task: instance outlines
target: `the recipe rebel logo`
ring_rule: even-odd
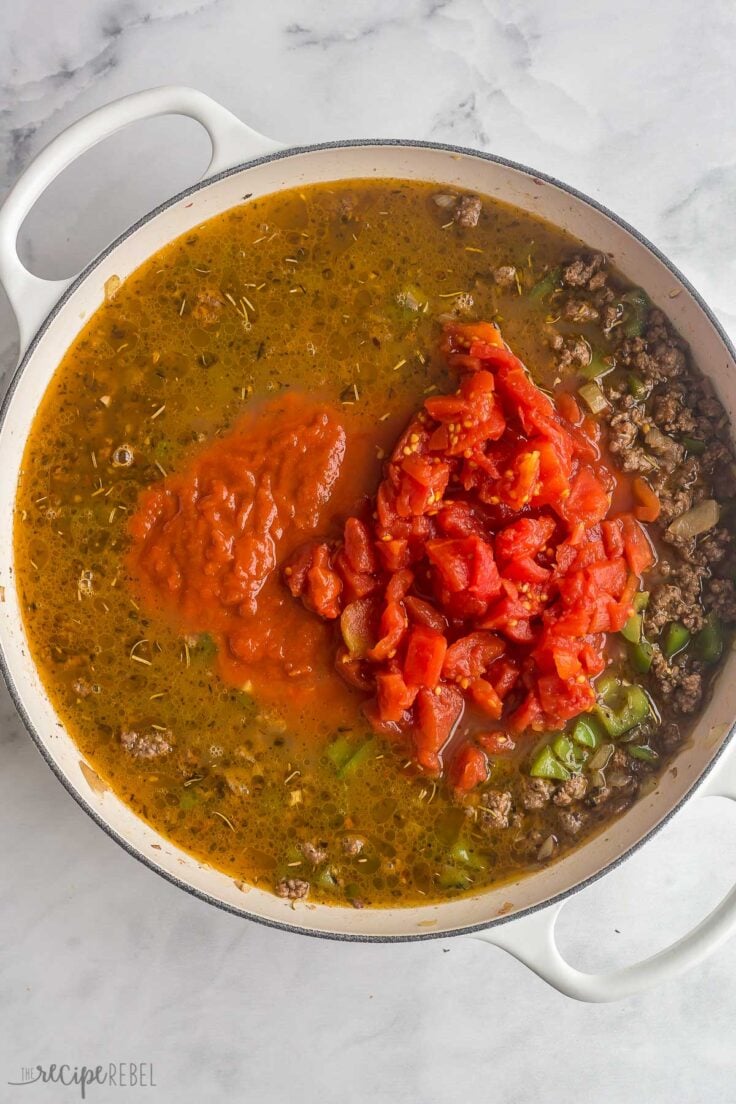
[[[20,1079],[7,1081],[9,1086],[20,1087],[35,1084],[59,1085],[67,1087],[77,1086],[81,1100],[87,1100],[87,1090],[95,1086],[103,1086],[111,1088],[157,1088],[153,1067],[151,1062],[111,1062],[88,1067],[54,1063],[44,1066],[40,1064],[22,1067]]]

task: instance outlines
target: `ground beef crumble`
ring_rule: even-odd
[[[732,498],[736,484],[736,465],[726,414],[711,385],[691,363],[686,344],[658,308],[650,308],[641,335],[625,334],[626,311],[604,253],[593,252],[574,255],[561,269],[555,312],[561,319],[560,331],[572,322],[581,325],[585,333],[570,335],[553,329],[550,341],[559,368],[570,372],[585,365],[583,350],[596,343],[587,325],[594,322],[604,335],[603,355],[612,357],[616,371],[600,380],[610,407],[607,413],[607,445],[615,461],[624,472],[644,476],[660,498],[661,515],[653,529],[666,550],[654,574],[644,624],[647,637],[654,645],[654,658],[648,678],[653,693],[679,714],[691,714],[698,708],[707,683],[706,670],[690,652],[668,661],[655,641],[671,621],[681,621],[693,635],[701,630],[709,610],[725,622],[736,623],[736,558],[730,532],[722,525],[696,538],[683,538],[667,530],[671,523],[706,498]],[[534,790],[525,796],[525,804],[542,800]],[[590,793],[586,800],[600,803],[602,795]]]
[[[172,734],[170,730],[163,731],[155,730],[148,732],[128,731],[121,732],[119,739],[123,749],[134,758],[141,759],[154,759],[168,754],[172,750],[173,744]]]
[[[489,790],[483,794],[478,817],[478,822],[481,828],[491,830],[508,828],[509,824],[509,819],[512,809],[512,795],[509,791]]]
[[[475,227],[478,223],[482,209],[482,201],[478,196],[472,195],[464,195],[458,201],[454,212],[453,219],[457,224],[463,227],[470,228]]]
[[[310,888],[310,883],[304,880],[291,878],[283,878],[277,883],[276,892],[279,897],[295,900],[307,898]]]
[[[552,782],[539,778],[525,778],[521,782],[521,803],[526,810],[539,810],[548,804],[554,791],[554,786]]]

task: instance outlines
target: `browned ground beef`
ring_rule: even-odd
[[[668,662],[657,640],[670,621],[681,621],[692,634],[702,629],[707,611],[715,613],[722,621],[736,623],[736,559],[730,533],[722,525],[697,538],[684,539],[666,531],[672,522],[705,498],[732,498],[736,484],[736,468],[727,415],[709,383],[691,363],[687,347],[659,309],[651,308],[641,336],[626,336],[620,322],[626,319],[615,280],[602,253],[576,254],[561,270],[555,312],[561,319],[560,332],[554,330],[550,340],[559,368],[570,371],[585,364],[582,351],[592,345],[614,360],[616,371],[601,381],[610,406],[607,417],[609,450],[623,471],[644,476],[656,492],[662,508],[655,529],[662,553],[651,583],[651,597],[643,625],[655,652],[648,680],[656,701],[680,714],[692,714],[700,704],[707,681],[705,669],[689,651]],[[534,789],[522,799],[526,808],[535,808],[552,797]],[[611,795],[593,791],[585,799],[594,805],[610,799]],[[594,330],[603,332],[603,349],[593,336]],[[570,322],[580,326],[583,333],[570,334]],[[638,382],[635,393],[630,388],[632,375]],[[690,451],[689,439],[701,444]],[[555,795],[558,804],[565,799]]]
[[[482,208],[482,200],[477,196],[471,196],[465,195],[461,197],[456,206],[453,218],[458,225],[465,227],[472,227],[476,226],[479,220]]]
[[[308,894],[310,887],[310,883],[304,880],[289,878],[283,878],[277,883],[276,892],[278,896],[292,900],[304,899]]]
[[[498,287],[506,288],[514,286],[517,278],[517,271],[515,267],[511,265],[506,265],[496,268],[492,273],[494,282]]]
[[[489,790],[483,796],[478,819],[480,826],[485,829],[502,829],[509,827],[509,817],[512,810],[512,795],[509,791]]]
[[[565,368],[570,366],[583,367],[591,362],[591,347],[583,337],[575,335],[565,336],[556,333],[551,340],[551,346],[558,353],[557,360],[559,367]]]
[[[326,846],[322,845],[318,845],[310,842],[304,842],[299,846],[306,859],[314,865],[318,865],[325,861],[327,857],[327,853]]]
[[[574,802],[581,799],[585,796],[587,789],[587,780],[585,776],[581,774],[575,774],[569,779],[563,782],[556,790],[552,799],[554,804],[558,806],[568,806]]]
[[[591,281],[600,271],[604,267],[606,259],[603,253],[594,253],[583,256],[579,255],[575,256],[562,270],[562,285],[573,288],[584,288],[591,289]]]
[[[125,751],[133,757],[139,759],[151,759],[166,755],[172,750],[173,744],[172,734],[169,730],[163,731],[154,730],[150,732],[125,731],[120,734],[120,742]]]
[[[521,785],[521,800],[523,807],[527,810],[541,809],[548,804],[554,791],[554,786],[552,782],[539,778],[523,778]]]

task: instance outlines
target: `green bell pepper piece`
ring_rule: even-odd
[[[488,861],[471,846],[465,841],[460,839],[450,848],[449,856],[452,861],[466,867],[477,870],[486,870],[488,867]]]
[[[715,614],[711,613],[707,617],[703,628],[695,635],[694,646],[697,657],[706,663],[711,664],[717,662],[721,657],[724,646],[724,636],[721,622]]]
[[[542,302],[551,295],[556,288],[561,275],[561,269],[559,266],[551,270],[534,285],[530,290],[527,297],[534,302]]]
[[[472,884],[472,877],[467,871],[458,869],[456,866],[446,865],[440,869],[438,880],[438,885],[445,889],[464,889],[468,887]]]
[[[645,674],[650,670],[653,659],[653,646],[647,641],[643,639],[638,642],[633,644],[629,648],[629,660],[633,669],[638,673]]]
[[[571,772],[576,773],[581,769],[585,761],[586,755],[580,748],[576,748],[571,738],[567,735],[561,734],[553,740],[551,746],[553,751],[562,764]]]
[[[625,640],[633,644],[639,644],[642,634],[642,617],[640,613],[633,613],[628,619],[620,631]]]
[[[615,366],[611,358],[606,358],[600,352],[595,351],[592,355],[589,363],[580,369],[580,375],[590,380],[599,378],[612,371]]]
[[[653,749],[645,745],[628,746],[628,753],[633,757],[640,760],[648,762],[654,762],[658,761],[659,757],[658,753]]]
[[[618,738],[639,724],[649,715],[650,709],[649,701],[646,694],[639,686],[633,685],[619,686],[619,692],[617,696],[616,707],[612,704],[612,697],[610,693],[595,707],[595,714],[601,722],[609,735],[614,738]]]
[[[701,455],[706,450],[706,444],[704,441],[690,437],[682,437],[681,442],[689,455]]]
[[[642,288],[637,288],[626,292],[620,300],[630,308],[628,315],[623,323],[622,328],[624,335],[628,337],[640,336],[644,330],[651,305],[649,298]]]
[[[631,373],[628,378],[628,382],[630,394],[638,401],[645,399],[649,393],[649,389],[647,385],[640,376]]]
[[[327,748],[325,753],[328,760],[339,774],[355,753],[355,745],[344,735],[339,735]]]
[[[369,739],[362,744],[338,770],[338,776],[342,778],[348,778],[353,776],[366,762],[375,757],[376,751],[376,743],[373,739]]]
[[[632,603],[636,612],[642,612],[648,607],[650,595],[648,591],[642,591],[635,594]]]
[[[538,753],[533,762],[530,769],[530,776],[549,779],[566,780],[570,777],[570,773],[555,755],[551,747],[547,745]]]
[[[682,623],[674,621],[668,624],[665,629],[662,642],[662,650],[667,659],[671,659],[686,647],[690,640],[690,632]]]
[[[599,746],[601,741],[601,736],[591,720],[586,718],[579,718],[576,722],[572,730],[571,735],[574,742],[586,748],[593,750]]]

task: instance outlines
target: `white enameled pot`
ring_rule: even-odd
[[[682,971],[714,949],[736,926],[736,889],[689,935],[651,959],[608,975],[581,974],[560,957],[554,938],[555,922],[567,896],[612,868],[644,841],[691,795],[721,794],[736,800],[736,764],[727,748],[736,716],[736,656],[730,654],[694,736],[662,777],[658,789],[644,797],[606,831],[560,861],[525,878],[465,899],[421,907],[359,910],[290,903],[256,888],[246,888],[188,855],[151,829],[113,794],[85,761],[54,711],[29,653],[15,583],[12,531],[16,490],[23,451],[36,409],[66,349],[103,300],[105,281],[114,275],[124,279],[162,246],[209,218],[242,202],[245,195],[259,196],[295,186],[349,178],[388,177],[433,181],[500,198],[545,218],[591,246],[610,254],[619,268],[665,309],[714,383],[732,419],[736,411],[735,353],[716,320],[686,280],[656,249],[617,217],[567,186],[521,166],[471,150],[410,141],[357,141],[288,150],[260,135],[203,94],[187,88],[163,87],[128,96],[81,119],[43,150],[10,192],[0,214],[0,277],[17,316],[21,339],[20,361],[0,414],[0,638],[3,672],[19,712],[44,758],[75,799],[109,835],[158,873],[205,900],[247,918],[305,933],[349,940],[400,941],[468,933],[508,950],[558,989],[581,1000],[602,1001],[623,997]],[[212,160],[203,179],[141,219],[71,281],[45,281],[27,271],[17,255],[16,240],[24,217],[49,183],[82,152],[133,121],[166,114],[181,114],[198,120],[212,138]]]

